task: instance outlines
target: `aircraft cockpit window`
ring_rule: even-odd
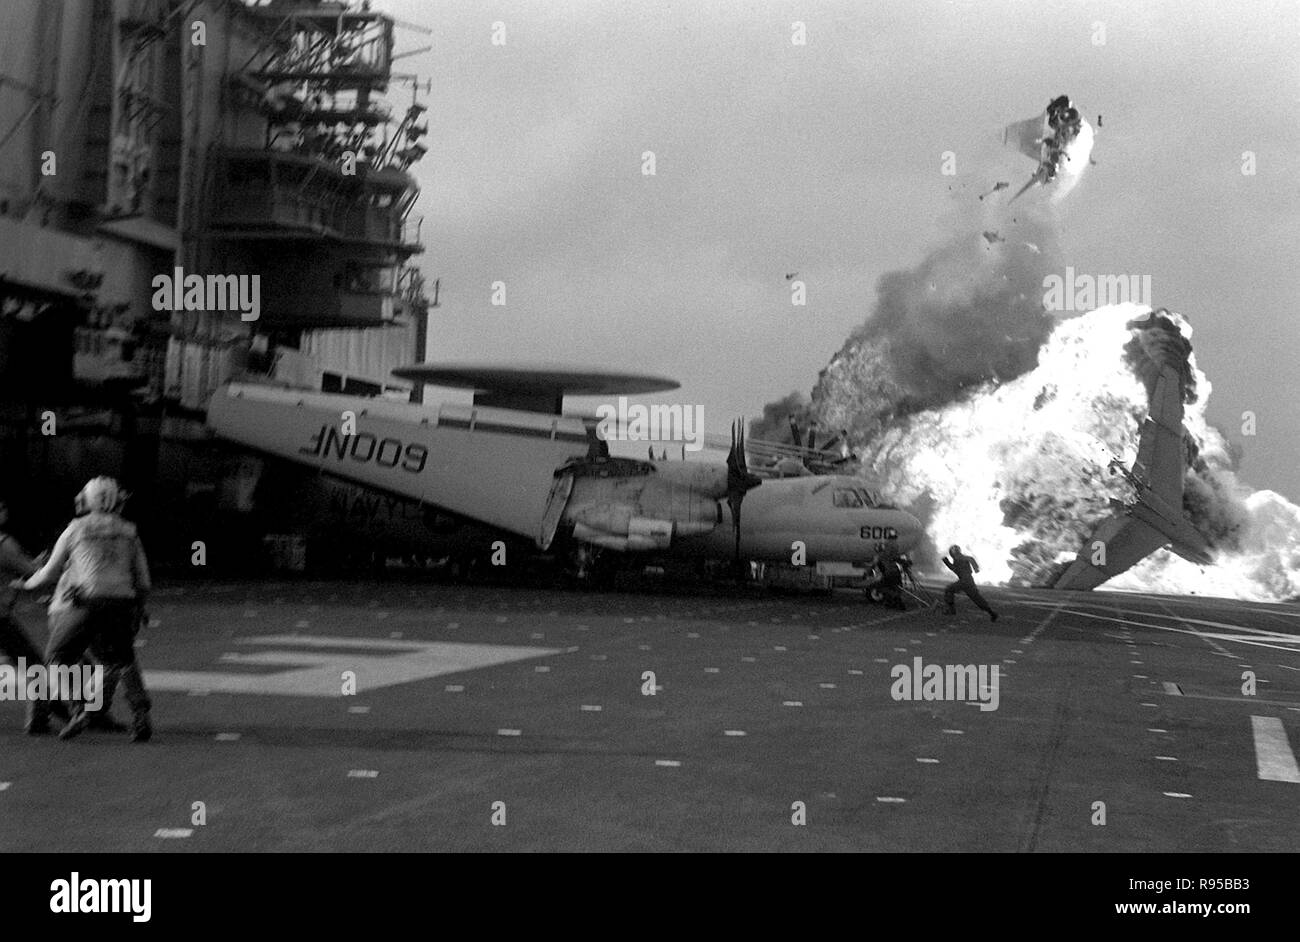
[[[833,494],[833,504],[835,507],[848,508],[860,508],[864,506],[862,499],[856,491],[848,489],[836,489]]]
[[[878,496],[871,491],[866,489],[863,489],[858,492],[865,502],[866,506],[873,507],[879,503]]]

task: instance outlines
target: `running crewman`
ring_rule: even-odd
[[[955,614],[955,592],[962,591],[981,609],[989,614],[991,620],[996,622],[998,615],[988,604],[980,592],[973,579],[973,573],[979,573],[979,565],[974,557],[962,554],[959,545],[952,545],[949,549],[950,557],[943,558],[943,564],[957,576],[957,580],[946,587],[944,597],[947,614]]]

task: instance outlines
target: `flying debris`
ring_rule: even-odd
[[[798,274],[798,272],[794,272],[790,273],[785,273],[785,281],[790,281],[794,279]]]
[[[991,190],[979,196],[979,200],[982,201],[985,197],[1010,187],[1010,182],[1000,181],[995,184]]]
[[[1088,162],[1093,142],[1093,130],[1066,96],[1062,95],[1050,102],[1044,114],[1008,125],[1003,132],[1003,142],[1038,162],[1038,168],[1032,177],[1010,200],[1015,200],[1033,186],[1051,187],[1053,201],[1060,199],[1076,184]]]
[[[1037,254],[1041,254],[1041,250],[1037,244],[1030,242],[1026,241],[1021,243],[1023,245],[1034,253]]]
[[[1203,566],[1213,562],[1207,542],[1193,527],[1182,510],[1184,467],[1182,381],[1177,368],[1165,365],[1150,396],[1149,414],[1141,429],[1137,459],[1131,471],[1118,459],[1112,459],[1108,466],[1112,474],[1121,474],[1135,490],[1135,501],[1117,508],[1117,513],[1103,521],[1089,537],[1073,563],[1053,584],[1056,589],[1091,589],[1134,566],[1155,550],[1167,545],[1180,556]]]
[[[997,242],[1006,242],[1005,238],[1000,236],[996,231],[984,231],[982,234],[984,238],[990,245]]]
[[[1098,114],[1097,127],[1100,129],[1102,126],[1102,116],[1100,113]]]

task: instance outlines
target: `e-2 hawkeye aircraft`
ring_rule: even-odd
[[[884,548],[903,555],[919,543],[922,525],[911,514],[878,501],[859,478],[832,475],[763,479],[749,472],[743,430],[736,426],[726,464],[700,461],[650,461],[609,456],[608,445],[596,437],[596,420],[562,413],[563,397],[640,394],[677,388],[676,382],[659,377],[548,366],[422,365],[394,371],[399,377],[427,384],[475,389],[474,405],[428,406],[238,383],[220,388],[210,401],[207,422],[216,434],[241,445],[377,491],[412,500],[530,542],[540,550],[566,554],[581,575],[599,557],[675,557],[784,563],[870,565]]]

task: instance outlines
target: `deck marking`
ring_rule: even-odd
[[[681,767],[681,762],[677,760],[668,760],[660,759],[655,761],[655,765],[661,767]]]
[[[1290,748],[1285,728],[1279,718],[1252,715],[1251,719],[1256,755],[1258,777],[1263,780],[1300,783],[1300,768]]]
[[[1056,616],[1063,609],[1064,602],[1058,602],[1053,609],[1029,634],[1019,640],[1022,645],[1027,645],[1033,642],[1047,627]]]
[[[160,828],[153,833],[155,838],[168,839],[189,838],[194,834],[193,829],[187,828]]]
[[[1216,655],[1236,658],[1240,656],[1223,648],[1216,640],[1227,641],[1250,646],[1267,648],[1295,653],[1295,645],[1300,644],[1300,637],[1227,623],[1209,623],[1236,631],[1265,636],[1271,641],[1290,643],[1291,647],[1269,643],[1223,632],[1201,632],[1190,625],[1201,620],[1184,618],[1171,614],[1167,616],[1152,613],[1145,616],[1160,618],[1167,617],[1178,621],[1186,627],[1180,628],[1174,626],[1135,621],[1104,616],[1096,613],[1065,609],[1061,610],[1067,613],[1101,621],[1116,622],[1127,625],[1196,636],[1212,647]]]
[[[347,778],[363,778],[370,779],[377,778],[379,773],[377,770],[370,770],[355,769],[347,771]]]
[[[1166,681],[1162,684],[1166,695],[1182,696],[1183,692],[1180,686],[1176,683]]]
[[[248,653],[227,652],[219,658],[222,664],[258,668],[273,666],[285,669],[269,673],[150,670],[145,671],[146,686],[159,690],[185,692],[198,689],[215,693],[318,697],[339,697],[342,672],[353,671],[367,690],[391,686],[562,652],[551,648],[458,643],[407,641],[373,638],[296,635],[272,635],[239,639],[239,643],[272,648]]]

